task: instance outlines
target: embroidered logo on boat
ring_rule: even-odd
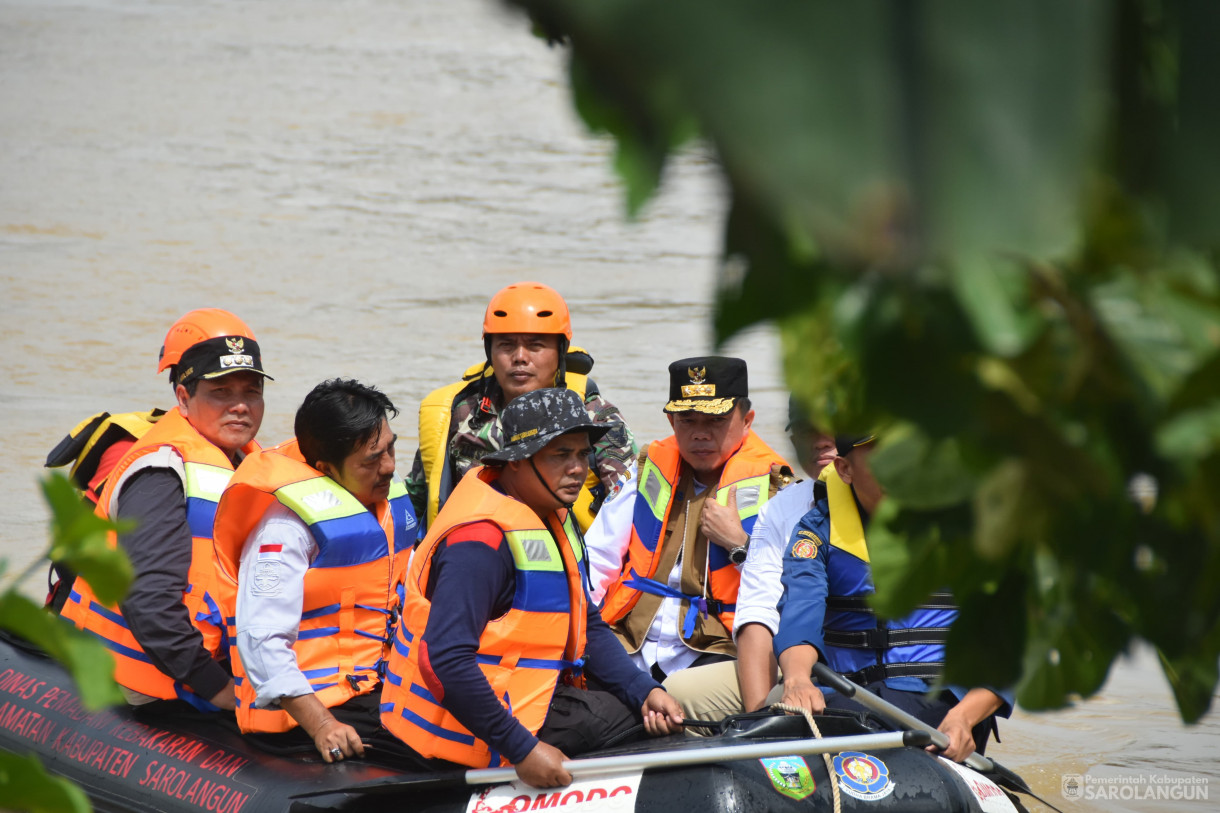
[[[873,801],[886,797],[893,792],[895,785],[890,779],[888,768],[879,758],[859,752],[843,752],[833,758],[833,765],[840,781],[840,789],[852,797],[866,801]]]
[[[812,795],[816,789],[816,783],[804,759],[796,755],[770,758],[763,758],[759,760],[776,791],[798,801]]]

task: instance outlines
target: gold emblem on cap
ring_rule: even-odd
[[[225,340],[227,346],[231,354],[241,354],[244,348],[244,340],[240,337],[227,337]]]
[[[690,379],[690,383],[696,385],[703,384],[706,379],[706,366],[700,367],[688,367],[688,374]]]
[[[682,385],[681,390],[682,398],[707,397],[714,397],[716,392],[716,386],[712,384],[693,384],[691,385]]]

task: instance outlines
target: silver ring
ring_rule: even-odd
[[[340,748],[333,748],[328,752],[333,758],[337,759],[342,757],[343,753]]]

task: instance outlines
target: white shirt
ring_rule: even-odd
[[[620,575],[628,552],[637,491],[636,463],[632,462],[630,476],[613,499],[604,503],[585,536],[593,587],[593,600],[599,603],[603,600],[607,589]],[[631,655],[633,661],[642,671],[648,671],[656,663],[667,675],[690,666],[702,653],[687,646],[680,635],[684,615],[680,599],[664,597],[639,650]],[[667,578],[667,584],[677,590],[681,589],[682,558],[680,554]],[[695,495],[702,493],[707,487],[695,481]]]
[[[795,525],[812,507],[815,480],[809,479],[790,485],[779,492],[764,505],[758,515],[750,537],[747,561],[742,568],[734,625],[734,639],[739,630],[749,623],[760,623],[767,627],[773,636],[778,631],[779,615],[777,607],[782,594],[781,578],[784,553]]]
[[[256,706],[260,708],[275,707],[282,697],[293,697],[313,693],[313,688],[298,667],[293,646],[297,639],[303,603],[304,581],[308,567],[319,551],[308,527],[294,512],[278,503],[273,503],[247,539],[241,554],[236,607],[237,647],[247,676],[257,693]]]

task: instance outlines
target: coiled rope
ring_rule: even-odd
[[[841,813],[841,798],[838,777],[832,763],[832,759],[829,753],[824,752],[822,756],[826,766],[831,786],[834,813]],[[802,714],[817,740],[823,737],[809,710],[799,706],[781,703],[776,703],[769,706],[773,710]]]

